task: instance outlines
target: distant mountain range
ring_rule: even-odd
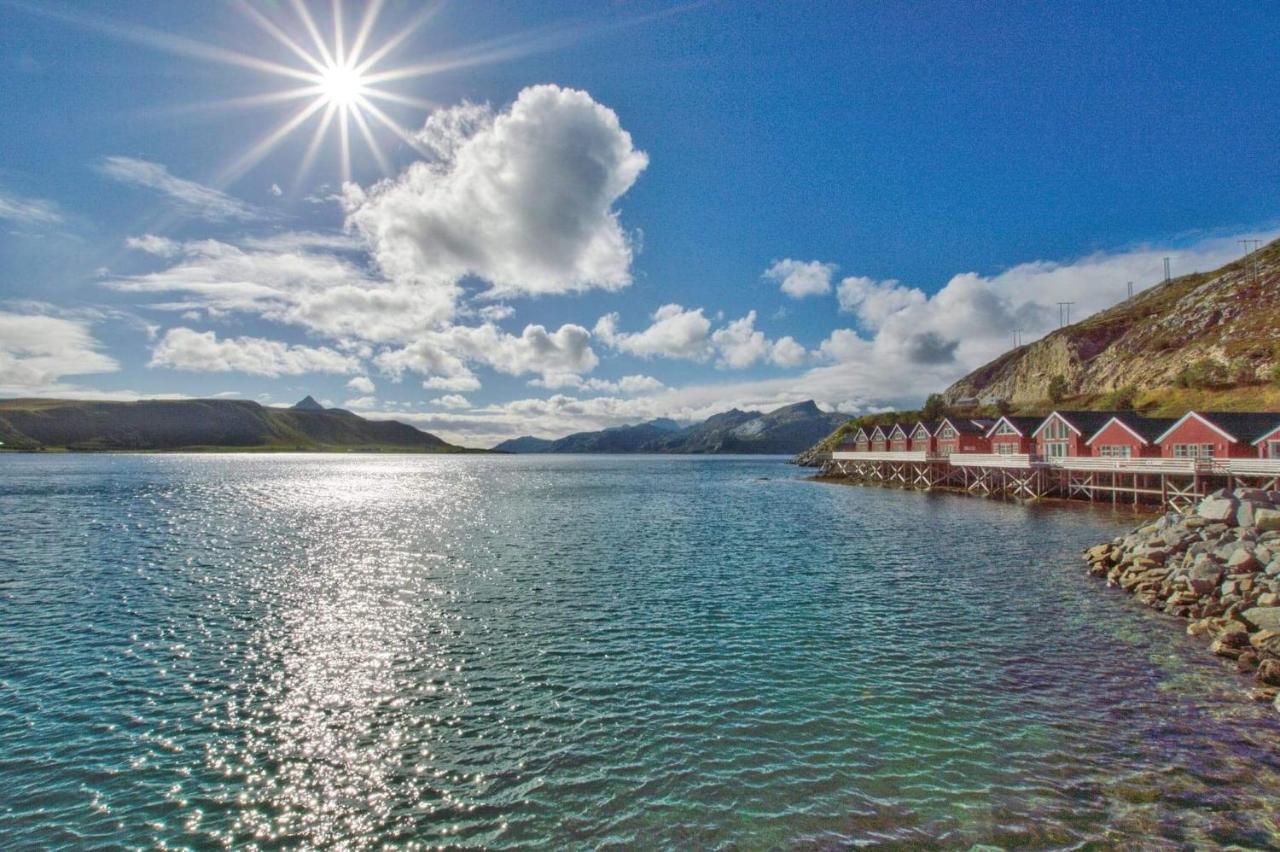
[[[717,414],[698,424],[684,427],[669,419],[660,419],[597,431],[577,433],[555,440],[527,436],[502,442],[494,447],[495,451],[513,453],[655,453],[688,454],[740,453],[763,454],[795,454],[812,445],[848,419],[846,415],[822,412],[812,400],[768,412],[732,410]]]
[[[370,451],[441,453],[468,452],[463,448],[450,444],[435,436],[398,421],[371,421],[343,409],[327,409],[308,396],[291,408],[265,407],[253,401],[213,399],[118,402],[47,399],[0,400],[0,439],[4,449],[129,450],[243,450]]]

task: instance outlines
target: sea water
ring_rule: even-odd
[[[804,848],[866,844],[1067,847],[1085,843],[1268,846],[1280,843],[1280,716],[1244,698],[1247,682],[1169,619],[1086,576],[1077,552],[1136,523],[1133,517],[1091,508],[1017,505],[960,496],[821,484],[777,458],[278,455],[0,455],[0,847],[341,846]]]

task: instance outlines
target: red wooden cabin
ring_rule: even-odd
[[[907,429],[909,424],[895,423],[889,431],[890,450],[893,452],[906,452],[910,441]]]
[[[1055,411],[1043,420],[1033,433],[1036,443],[1036,453],[1046,459],[1088,456],[1092,455],[1086,441],[1113,417],[1131,413],[1114,411]]]
[[[999,418],[987,432],[987,436],[991,443],[991,452],[1005,455],[1034,454],[1036,441],[1032,436],[1035,429],[1042,422],[1040,417],[1004,416]]]
[[[1163,456],[1171,458],[1257,458],[1260,450],[1254,442],[1265,440],[1267,435],[1275,432],[1280,426],[1280,414],[1203,412],[1192,411],[1187,413],[1157,438]]]
[[[918,421],[913,425],[910,435],[910,450],[915,451],[923,451],[931,455],[936,452],[936,439],[934,434],[938,424],[932,421]]]
[[[1257,447],[1260,458],[1271,459],[1280,459],[1280,424],[1277,427],[1267,432],[1255,439],[1253,443]]]
[[[1086,441],[1092,456],[1104,458],[1123,458],[1160,457],[1162,453],[1157,438],[1176,422],[1171,418],[1147,418],[1130,413],[1114,416]]]
[[[888,445],[888,433],[883,426],[875,426],[870,435],[871,443],[871,450],[875,452],[883,452],[887,451]]]
[[[977,420],[947,417],[940,422],[935,434],[937,454],[946,456],[956,453],[990,453],[990,441],[985,435],[993,423],[989,420]]]
[[[854,451],[859,452],[866,452],[870,450],[870,437],[865,427],[860,427],[853,436],[853,443]]]

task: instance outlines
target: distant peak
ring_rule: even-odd
[[[296,410],[317,411],[323,411],[326,409],[310,395],[308,395],[291,407]]]

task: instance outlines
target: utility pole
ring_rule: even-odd
[[[1245,257],[1248,258],[1252,255],[1252,260],[1250,267],[1253,273],[1253,277],[1255,285],[1259,283],[1259,276],[1257,252],[1260,245],[1261,241],[1257,239],[1242,239],[1237,241],[1245,247],[1246,251]]]
[[[1129,281],[1127,284],[1128,298],[1132,299],[1134,294],[1133,287],[1133,281]]]
[[[1164,262],[1164,280],[1167,284],[1171,279],[1170,262],[1170,258],[1166,256],[1163,260]]]
[[[1070,307],[1076,303],[1073,301],[1061,301],[1056,303],[1058,304],[1060,311],[1060,328],[1070,323]]]

